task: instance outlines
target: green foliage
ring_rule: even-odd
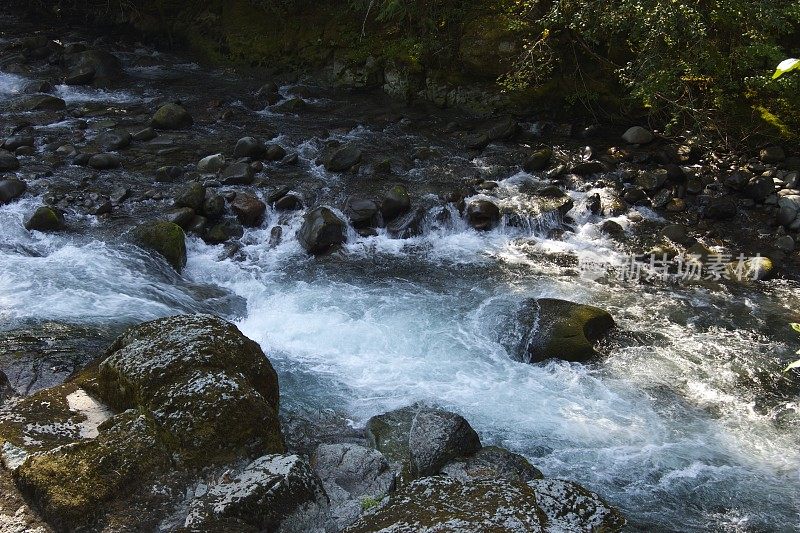
[[[786,372],[792,369],[796,368],[800,368],[800,359],[797,360],[789,364],[784,370],[784,372]],[[796,332],[800,333],[800,323],[792,323],[791,326]],[[797,354],[800,355],[800,350],[798,350]]]
[[[380,503],[381,500],[370,497],[365,497],[361,499],[361,506],[363,511],[366,511],[376,506]]]
[[[800,59],[792,58],[784,60],[780,63],[776,69],[775,73],[773,75],[773,79],[776,79],[787,73],[791,72],[795,70],[800,70]]]

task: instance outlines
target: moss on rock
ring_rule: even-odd
[[[176,224],[169,222],[159,221],[145,223],[141,225],[134,230],[134,237],[137,243],[142,246],[158,253],[163,256],[176,271],[180,272],[186,263],[186,254],[185,235],[182,229]]]

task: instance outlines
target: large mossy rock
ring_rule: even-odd
[[[149,322],[133,328],[117,339],[98,368],[97,390],[100,397],[118,410],[137,408],[150,411],[184,461],[197,464],[222,461],[245,455],[283,452],[285,448],[278,417],[279,393],[277,375],[258,344],[244,336],[234,325],[211,315],[182,315]]]
[[[186,254],[185,235],[181,227],[174,223],[165,221],[153,221],[142,224],[135,229],[133,234],[135,240],[139,245],[156,252],[163,256],[176,271],[180,272],[186,263]]]
[[[34,211],[29,218],[25,221],[24,226],[27,230],[32,231],[51,232],[60,230],[64,228],[64,218],[62,213],[49,206],[41,206]]]
[[[547,517],[549,531],[559,531],[581,533],[593,533],[597,532],[614,533],[622,530],[626,524],[624,516],[616,509],[607,504],[600,496],[573,482],[555,479],[536,479],[528,482],[528,486],[534,490],[539,507]]]
[[[463,482],[445,476],[436,476],[416,480],[396,492],[384,503],[365,515],[346,530],[347,533],[406,532],[422,533],[447,532],[486,532],[531,533],[544,531],[547,519],[537,504],[535,491],[526,484],[501,480]]]
[[[552,358],[575,362],[585,362],[599,355],[594,346],[615,324],[611,314],[599,308],[557,299],[532,299],[524,302],[520,314],[523,326],[528,331],[524,339],[521,357],[527,362],[541,362]]]
[[[159,108],[153,116],[151,123],[153,127],[160,129],[171,130],[185,129],[193,126],[193,118],[183,106],[175,103],[168,103]]]
[[[29,458],[14,472],[15,481],[23,493],[31,497],[44,517],[58,529],[71,531],[83,527],[100,513],[107,502],[123,497],[140,484],[142,480],[151,479],[170,468],[171,458],[169,449],[160,437],[158,426],[150,416],[132,410],[116,416],[102,425],[99,437],[95,439],[79,441]]]

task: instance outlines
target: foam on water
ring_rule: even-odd
[[[27,80],[20,76],[8,73],[0,72],[0,100],[10,96],[14,96],[20,94]]]
[[[138,96],[128,91],[120,90],[110,90],[91,87],[86,87],[62,85],[57,85],[55,94],[69,104],[70,103],[100,102],[105,103],[120,104],[152,100],[152,97],[142,96]]]

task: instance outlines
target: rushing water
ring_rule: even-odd
[[[701,284],[676,286],[590,281],[551,258],[566,254],[605,259],[624,253],[598,231],[599,221],[582,208],[583,193],[575,193],[574,230],[557,239],[548,238],[549,220],[521,229],[505,225],[484,234],[474,231],[451,209],[449,218],[430,212],[422,236],[396,240],[384,232],[365,239],[352,232],[344,250],[317,260],[305,254],[294,237],[302,216],[269,212],[261,227],[247,230],[238,253],[227,258],[222,249],[190,237],[188,266],[180,277],[146,253],[102,234],[92,216],[78,220],[85,230],[61,234],[28,233],[22,226],[23,217],[42,201],[34,196],[0,208],[0,317],[6,330],[29,320],[57,320],[79,324],[127,324],[185,311],[216,312],[236,321],[246,334],[260,343],[281,375],[283,406],[342,410],[358,425],[375,414],[422,399],[461,412],[480,433],[484,444],[497,443],[524,454],[548,476],[574,479],[595,490],[624,510],[634,531],[796,531],[800,522],[800,450],[797,386],[779,372],[794,348],[786,323],[800,316],[796,284],[778,280],[746,289]],[[443,141],[368,122],[320,132],[320,115],[306,123],[268,109],[247,119],[283,129],[277,141],[300,152],[302,167],[319,181],[323,193],[338,199],[340,179],[313,163],[325,138],[357,140],[368,146],[434,146],[435,156],[402,171],[407,180],[420,182],[434,175],[476,171],[500,181],[500,195],[518,201],[522,184],[535,179],[496,158],[467,159]],[[611,311],[620,329],[602,348],[608,356],[590,366],[557,362],[531,366],[515,359],[514,312],[521,299],[546,296],[591,303]],[[59,87],[58,93],[69,102],[139,105],[155,96],[149,90],[105,91]],[[180,92],[182,76],[211,75],[182,64],[160,70],[140,57],[130,72],[146,85],[158,79]],[[24,78],[0,73],[0,100],[20,91]],[[268,245],[271,227],[282,224],[284,239],[276,248]],[[358,105],[357,96],[339,104]],[[319,99],[317,105],[330,105],[333,100]]]

